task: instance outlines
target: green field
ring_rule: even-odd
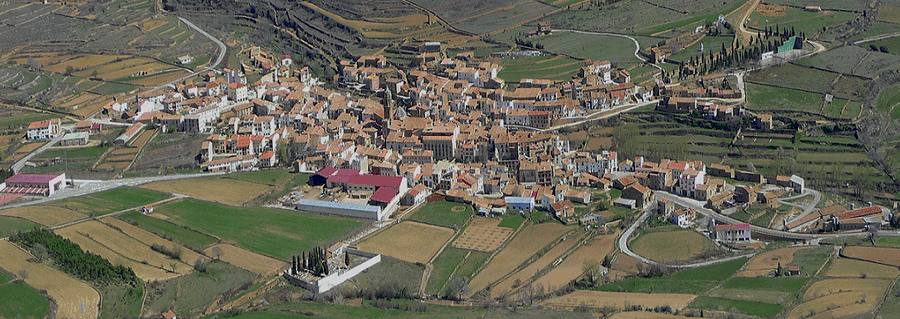
[[[678,262],[691,260],[709,251],[715,251],[716,247],[711,240],[696,232],[688,230],[675,230],[671,231],[656,231],[643,233],[639,235],[628,244],[638,254],[652,260],[660,262]]]
[[[318,215],[281,209],[263,208],[237,207],[191,199],[186,199],[161,206],[156,209],[156,213],[161,213],[170,217],[173,222],[222,239],[235,242],[241,247],[282,260],[288,260],[292,255],[319,245],[329,245],[345,236],[362,225],[361,221],[347,218]]]
[[[14,233],[18,231],[25,231],[30,230],[36,227],[40,227],[40,225],[35,223],[28,220],[23,219],[15,217],[5,216],[0,216],[0,238],[9,236]]]
[[[634,56],[635,46],[634,42],[627,38],[605,35],[589,34],[559,31],[548,35],[537,37],[534,41],[542,44],[547,51],[583,59],[603,60],[607,60],[614,63],[639,62],[638,58]]]
[[[708,54],[708,52],[719,52],[721,49],[723,44],[730,49],[734,38],[730,36],[705,36],[702,40],[691,46],[687,47],[668,57],[670,59],[681,62],[687,62],[691,57],[698,56],[701,54]],[[701,43],[702,44],[704,51],[700,52]]]
[[[900,83],[896,83],[883,90],[879,95],[876,101],[876,109],[880,112],[886,115],[890,115],[894,119],[900,119]]]
[[[99,216],[123,210],[135,208],[148,204],[160,201],[170,197],[170,195],[160,192],[145,189],[130,187],[121,187],[88,195],[73,198],[51,203],[50,205],[62,207],[84,214],[91,216]]]
[[[429,224],[457,229],[461,229],[465,222],[475,213],[471,206],[464,204],[445,201],[439,201],[437,202],[431,202],[420,208],[410,216],[410,220],[416,221]],[[454,207],[460,207],[455,209],[462,211],[454,212]]]
[[[805,286],[809,279],[810,278],[798,277],[789,277],[775,278],[761,277],[757,278],[745,277],[735,277],[726,281],[723,286],[725,288],[734,289],[749,290],[772,291],[776,292],[795,293],[799,291]]]
[[[433,262],[433,268],[427,284],[426,291],[432,294],[439,294],[449,279],[451,274],[456,268],[465,258],[468,251],[463,249],[447,246]]]
[[[517,214],[508,214],[503,217],[501,221],[498,225],[500,227],[504,227],[513,229],[517,229],[525,220],[524,216]]]
[[[219,298],[228,299],[247,287],[255,277],[254,274],[226,263],[213,261],[207,265],[207,270],[204,274],[198,271],[177,278],[162,282],[147,283],[147,295],[144,307],[144,314],[158,315],[171,307],[181,316],[188,318],[197,317],[211,304]]]
[[[497,76],[508,82],[518,82],[522,79],[539,79],[562,80],[570,80],[580,69],[582,63],[578,60],[562,56],[542,56],[538,57],[529,57],[507,58],[501,60],[502,69]]]
[[[631,277],[623,280],[602,285],[597,290],[623,292],[664,293],[680,293],[701,294],[714,287],[724,280],[730,277],[746,263],[747,258],[740,258],[734,260],[707,266],[684,270],[679,271],[672,274],[659,277],[643,278],[645,277]]]
[[[778,16],[764,16],[755,11],[746,22],[747,27],[758,29],[762,29],[768,26],[774,29],[776,25],[783,29],[793,27],[797,34],[803,32],[810,36],[820,31],[823,27],[837,25],[853,19],[855,15],[849,12],[835,11],[809,12],[800,8],[786,7],[785,14]]]
[[[195,231],[190,228],[172,223],[164,220],[144,215],[136,211],[131,211],[118,216],[118,218],[163,237],[179,243],[194,250],[202,250],[219,241],[215,237]]]
[[[49,312],[50,306],[49,300],[40,292],[23,282],[8,282],[8,280],[3,280],[0,284],[0,318],[45,318]]]
[[[757,317],[770,318],[777,316],[781,311],[783,306],[779,304],[774,304],[752,301],[703,296],[699,296],[688,306],[692,308],[726,311],[737,312]]]
[[[117,318],[130,317],[138,318],[140,315],[144,293],[143,286],[139,285],[133,288],[125,285],[107,285],[98,289],[101,294],[101,308],[100,319],[108,318],[111,319]]]
[[[36,121],[40,121],[57,117],[56,115],[47,113],[41,113],[19,110],[7,110],[0,117],[0,129],[17,129],[26,126],[30,123]]]

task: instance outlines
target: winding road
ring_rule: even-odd
[[[552,29],[552,32],[569,32],[581,34],[595,35],[610,36],[626,38],[632,41],[635,45],[635,50],[633,54],[637,59],[653,66],[662,72],[663,70],[661,67],[650,61],[640,56],[640,44],[634,37],[627,35],[615,33],[601,32],[586,31],[569,29]]]
[[[204,30],[200,28],[185,18],[181,17],[177,18],[192,29],[208,38],[218,46],[219,50],[218,54],[214,62],[206,67],[197,70],[183,77],[161,85],[157,86],[156,89],[174,85],[175,84],[197,75],[203,72],[216,69],[221,64],[225,57],[227,50],[227,46],[221,41]]]

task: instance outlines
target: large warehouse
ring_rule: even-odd
[[[6,179],[3,184],[0,184],[1,189],[0,192],[12,194],[32,195],[51,196],[56,192],[66,187],[64,173],[58,174],[17,174]]]

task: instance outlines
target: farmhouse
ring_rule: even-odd
[[[119,145],[126,145],[130,143],[132,139],[133,139],[144,129],[145,125],[142,123],[135,123],[130,126],[119,136],[114,140],[114,144]]]
[[[14,194],[51,196],[56,192],[66,187],[64,173],[58,174],[16,174],[6,179],[0,186],[0,192]]]
[[[383,220],[393,213],[407,193],[407,179],[402,176],[393,176],[362,174],[356,169],[340,169],[330,166],[321,169],[310,177],[309,184],[313,186],[325,186],[323,193],[328,193],[331,198],[323,199],[301,199],[296,204],[296,209],[301,210],[329,214],[345,215],[360,218]],[[404,202],[412,204],[423,201],[428,194],[422,185],[413,196]]]
[[[746,223],[741,223],[739,224],[724,224],[715,226],[715,231],[716,239],[722,241],[749,241],[752,239],[751,236],[750,225]]]
[[[58,137],[62,133],[59,121],[55,120],[46,120],[42,121],[38,121],[30,123],[27,129],[27,140],[32,141],[47,140],[52,139]]]

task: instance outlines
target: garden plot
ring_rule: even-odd
[[[562,241],[553,247],[538,259],[521,270],[515,273],[493,286],[491,290],[491,298],[498,298],[521,285],[526,283],[541,271],[549,266],[559,258],[566,252],[574,247],[580,242],[582,236],[573,234],[568,236]]]
[[[65,208],[46,205],[33,205],[7,209],[0,211],[0,215],[17,217],[29,220],[45,226],[54,226],[85,218],[88,216]]]
[[[830,277],[863,278],[870,278],[893,279],[900,275],[900,271],[895,267],[868,262],[858,260],[843,258],[835,258],[823,275]]]
[[[180,245],[136,226],[112,217],[106,217],[100,221],[112,228],[121,232],[130,237],[139,241],[148,246],[159,245],[170,249],[175,248],[180,252],[180,260],[190,265],[194,265],[197,260],[208,261],[208,258],[190,249],[186,249]]]
[[[500,220],[491,218],[475,217],[470,223],[459,237],[453,242],[453,246],[459,248],[487,252],[493,251],[500,247],[514,231],[513,229],[504,227],[499,227]]]
[[[358,246],[361,250],[383,254],[402,260],[415,263],[428,263],[431,259],[455,233],[452,229],[415,222],[406,221],[393,226],[361,242]]]

